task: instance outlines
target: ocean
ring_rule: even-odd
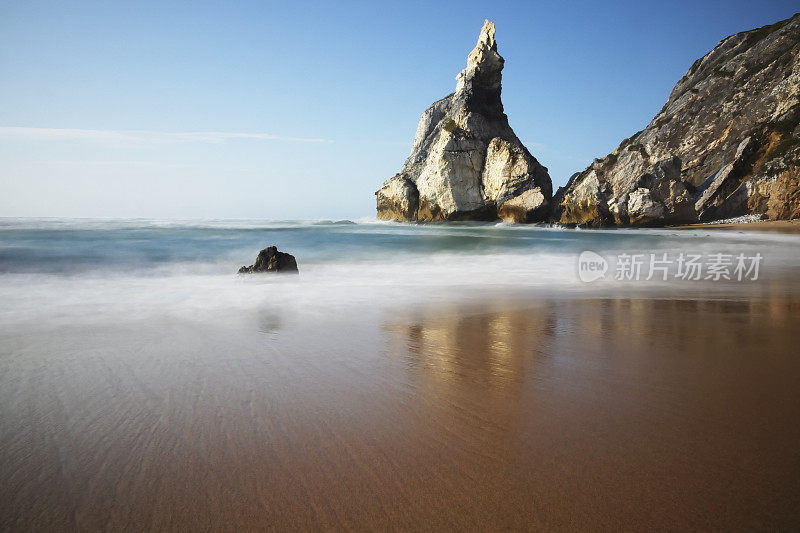
[[[1,315],[5,324],[21,321],[94,320],[175,313],[186,317],[207,313],[209,319],[267,309],[278,312],[302,308],[309,314],[338,310],[393,309],[405,305],[486,297],[537,298],[544,294],[557,297],[661,292],[673,296],[731,297],[768,290],[778,278],[782,291],[797,281],[800,236],[721,231],[653,229],[581,230],[496,224],[413,225],[370,221],[142,220],[0,219],[0,297],[5,302]],[[678,254],[698,253],[707,262],[712,254],[762,256],[758,281],[696,280],[681,280],[675,277]],[[270,245],[296,256],[301,276],[238,276],[238,267],[251,264],[260,249]],[[607,276],[590,284],[580,281],[577,259],[588,249],[609,260]],[[640,254],[643,268],[640,279],[616,280],[614,265],[620,254]],[[668,281],[659,276],[646,280],[651,253],[659,260],[665,252],[672,264]]]

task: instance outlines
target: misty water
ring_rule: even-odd
[[[182,319],[243,321],[255,313],[302,313],[303,319],[341,309],[349,312],[397,310],[398,306],[492,296],[534,301],[544,293],[556,297],[658,293],[674,297],[755,295],[776,290],[794,290],[800,260],[798,236],[701,230],[620,230],[588,231],[488,224],[413,225],[371,222],[319,221],[198,220],[192,221],[4,219],[0,222],[0,289],[3,323],[53,324],[74,319],[83,323],[169,316]],[[658,276],[645,281],[648,256],[666,253],[672,262],[681,252],[702,254],[705,258],[716,253],[763,255],[757,282],[677,280],[671,271],[666,283]],[[273,244],[297,257],[301,276],[236,276],[238,267],[252,263],[260,249]],[[578,256],[584,249],[596,251],[610,262],[606,277],[593,283],[582,283],[578,276]],[[616,281],[614,267],[619,254],[642,254],[645,269],[640,280]]]
[[[409,225],[371,221],[123,220],[2,219],[0,231],[0,529],[33,529],[202,528],[211,521],[239,527],[514,527],[584,525],[600,515],[608,526],[627,527],[643,521],[677,528],[796,524],[800,403],[796,391],[800,370],[795,348],[800,342],[800,236],[745,232],[664,229],[595,231],[485,224]],[[681,253],[763,256],[757,280],[664,279],[615,280],[619,254],[665,254],[672,258]],[[300,275],[236,275],[238,267],[252,263],[259,250],[273,244],[297,257]],[[578,276],[578,256],[590,249],[610,262],[606,277],[586,284]]]

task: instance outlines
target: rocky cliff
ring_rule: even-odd
[[[666,104],[645,129],[622,141],[618,148],[573,177],[553,198],[553,221],[571,225],[603,226],[616,225],[659,225],[711,220],[749,214],[762,214],[774,219],[800,218],[800,13],[790,19],[725,38],[710,52],[695,63],[673,89]]]
[[[411,153],[399,173],[385,182],[376,193],[378,218],[403,221],[476,220],[501,218],[515,222],[529,222],[543,220],[549,216],[552,187],[548,173],[521,143],[509,125],[501,100],[501,74],[505,60],[498,54],[494,25],[487,20],[481,30],[477,44],[468,57],[467,67],[457,75],[456,92],[431,105],[423,114],[419,122]]]

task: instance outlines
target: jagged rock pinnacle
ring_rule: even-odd
[[[497,44],[495,40],[495,26],[490,20],[485,20],[476,45],[468,56],[467,67],[457,75],[456,97],[465,99],[466,105],[479,111],[498,112],[502,113],[503,109],[500,97],[501,88],[502,70],[504,66],[504,60],[497,51]]]
[[[421,221],[474,219],[491,220],[500,216],[507,220],[518,222],[540,221],[546,215],[548,203],[552,195],[552,184],[546,169],[524,147],[510,127],[501,102],[501,74],[505,60],[498,54],[494,24],[487,20],[483,25],[476,45],[467,57],[467,67],[458,74],[456,92],[436,102],[425,111],[420,119],[411,153],[400,172],[376,191],[378,218]]]
[[[497,44],[495,40],[495,25],[486,19],[480,33],[476,46],[469,54],[466,68],[457,75],[457,90],[462,89],[467,82],[476,78],[481,78],[482,85],[500,87],[501,74],[504,64],[504,60],[497,51]]]

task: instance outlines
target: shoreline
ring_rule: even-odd
[[[684,230],[701,229],[729,230],[794,234],[800,234],[800,219],[793,220],[766,220],[750,222],[708,223],[704,223],[688,224],[672,226],[666,226],[665,229],[677,229]]]
[[[645,522],[658,529],[761,528],[786,529],[797,523],[800,467],[791,452],[800,446],[795,384],[800,380],[800,360],[794,357],[800,338],[800,259],[794,251],[794,236],[666,231],[515,231],[489,226],[317,226],[304,223],[168,226],[158,223],[80,225],[66,232],[43,229],[6,230],[6,238],[16,254],[7,258],[0,296],[6,304],[0,314],[0,477],[0,529],[125,529],[138,522],[159,529],[202,529],[213,523],[251,530],[269,523],[280,529],[553,529],[558,526],[634,528]],[[615,279],[620,253],[676,252],[761,254],[768,259],[757,280],[661,279]],[[271,242],[297,256],[300,276],[239,277],[234,270]],[[580,281],[579,254],[602,249],[609,264],[605,280]]]

